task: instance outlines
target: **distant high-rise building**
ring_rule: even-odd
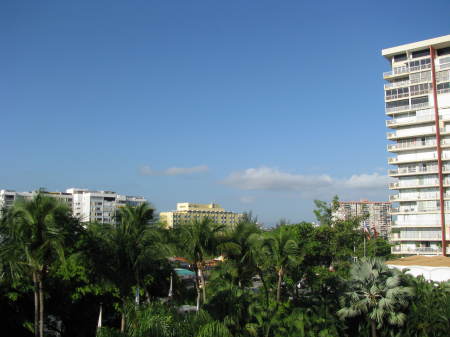
[[[53,197],[67,204],[72,211],[74,217],[78,218],[82,222],[91,222],[110,223],[115,222],[115,214],[118,209],[126,205],[137,206],[145,202],[145,198],[141,197],[121,195],[110,191],[94,191],[86,189],[71,188],[66,190],[66,192],[54,192],[40,191],[48,196]],[[39,191],[27,192],[18,192],[10,190],[0,190],[0,209],[11,207],[15,201],[20,199],[31,200]]]
[[[390,201],[395,202],[397,207],[392,209],[393,222],[391,239],[394,244],[393,254],[419,254],[428,255],[445,254],[450,252],[447,239],[450,235],[448,224],[450,220],[450,35],[407,44],[382,50],[382,55],[389,61],[392,70],[384,73],[385,105],[386,114],[390,117],[385,124],[394,131],[387,134],[387,138],[393,142],[388,145],[388,151],[397,155],[388,159],[388,163],[397,167],[388,171],[391,177],[395,177],[397,181],[390,184],[390,189],[399,191],[391,196]]]
[[[11,207],[15,201],[20,200],[30,200],[40,191],[24,192],[17,192],[13,190],[8,190],[2,189],[0,192],[0,210]],[[56,198],[62,202],[67,204],[68,208],[72,208],[73,202],[73,198],[70,193],[60,192],[50,192],[41,190],[42,194]]]
[[[339,209],[333,214],[336,219],[347,220],[357,217],[362,217],[361,226],[367,225],[368,229],[375,235],[378,235],[385,238],[388,238],[391,226],[391,217],[390,213],[391,209],[391,202],[376,202],[365,200],[359,201],[339,202]]]
[[[73,215],[81,220],[81,222],[90,222],[111,223],[116,221],[114,217],[117,209],[126,205],[133,206],[137,206],[148,201],[145,198],[141,197],[122,195],[111,191],[96,191],[85,189],[70,188],[65,191],[73,196]]]
[[[160,220],[165,223],[166,223],[167,227],[171,228],[175,226],[182,225],[194,220],[200,220],[207,217],[217,224],[233,226],[243,219],[243,214],[226,211],[217,204],[212,203],[210,204],[199,204],[184,202],[186,203],[177,203],[177,210],[168,212],[160,212]]]

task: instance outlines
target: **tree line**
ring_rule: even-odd
[[[332,216],[335,203],[316,202],[315,214],[319,223],[282,224],[270,229],[261,228],[251,214],[246,214],[243,221],[232,227],[216,224],[208,218],[199,219],[175,228],[168,228],[154,220],[154,209],[148,204],[119,208],[115,223],[79,223],[67,206],[48,196],[38,194],[31,200],[19,200],[11,208],[3,210],[0,220],[0,315],[2,334],[18,336],[95,336],[148,337],[293,336],[448,336],[450,325],[450,284],[429,282],[386,267],[384,260],[390,257],[390,244],[383,238],[366,238],[360,227],[361,219],[337,220]],[[184,257],[194,277],[186,279],[178,275],[173,257]]]

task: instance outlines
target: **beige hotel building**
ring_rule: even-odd
[[[165,223],[167,227],[171,228],[175,226],[186,224],[194,220],[200,220],[207,217],[208,218],[215,223],[222,225],[233,226],[240,222],[243,218],[243,214],[227,211],[220,207],[220,205],[214,203],[208,204],[200,204],[184,202],[185,203],[177,203],[177,209],[174,211],[160,213],[160,218],[161,222]]]

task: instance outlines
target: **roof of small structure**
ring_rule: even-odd
[[[419,266],[440,267],[450,267],[450,257],[440,256],[410,256],[407,257],[386,261],[387,266],[388,265],[413,266]]]

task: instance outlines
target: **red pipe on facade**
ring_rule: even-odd
[[[435,121],[436,137],[436,147],[438,163],[438,173],[439,185],[440,205],[441,228],[442,238],[442,255],[446,257],[446,248],[445,225],[445,215],[444,192],[442,166],[441,141],[440,133],[439,116],[439,112],[437,96],[436,80],[435,69],[435,50],[431,45],[429,48],[430,52],[431,62],[432,82],[432,86],[434,103]]]

